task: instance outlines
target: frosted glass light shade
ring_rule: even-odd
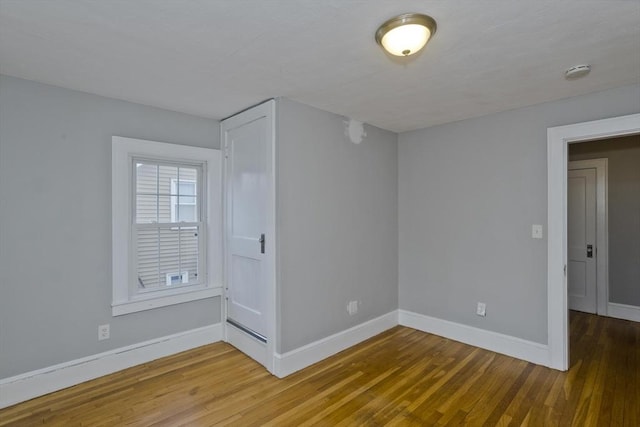
[[[436,27],[435,20],[427,15],[415,14],[404,14],[386,21],[377,31],[375,37],[377,42],[386,50],[391,54],[397,56],[408,56],[414,54],[424,47],[430,38],[435,33]]]
[[[410,24],[395,28],[384,35],[381,41],[382,46],[390,53],[397,56],[406,56],[415,53],[424,47],[430,36],[430,31],[424,26],[416,24]]]

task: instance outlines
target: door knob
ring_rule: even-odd
[[[265,235],[263,232],[260,237],[259,242],[261,246],[261,253],[264,254],[265,252]]]
[[[589,258],[593,258],[593,246],[592,244],[588,244],[587,247],[587,257]]]

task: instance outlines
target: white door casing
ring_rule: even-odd
[[[591,313],[597,313],[596,296],[596,254],[597,250],[596,241],[596,170],[592,168],[579,169],[570,162],[569,167],[567,184],[568,240],[567,284],[568,304],[570,309]]]
[[[548,128],[547,133],[547,159],[548,237],[547,286],[548,308],[548,337],[549,367],[566,371],[569,367],[569,343],[567,289],[565,270],[567,259],[567,181],[568,147],[569,143],[629,135],[640,133],[640,113],[630,115]]]
[[[273,372],[273,361],[275,334],[275,183],[274,175],[275,115],[275,101],[268,101],[225,120],[221,124],[222,143],[225,151],[225,315],[225,339]]]

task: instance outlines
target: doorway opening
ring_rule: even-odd
[[[549,128],[547,148],[548,158],[548,279],[547,283],[548,301],[548,333],[549,367],[566,371],[569,367],[569,336],[567,283],[568,241],[567,213],[568,179],[567,167],[568,161],[568,145],[572,143],[599,140],[629,135],[640,134],[640,113],[613,118]]]

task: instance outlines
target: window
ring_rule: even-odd
[[[113,197],[113,315],[119,315],[188,301],[220,295],[222,286],[221,267],[220,178],[221,172],[219,151],[215,150],[117,137],[113,137],[112,147],[113,165],[112,171]]]
[[[196,195],[197,184],[195,180],[187,179],[183,179],[181,175],[181,179],[171,179],[171,190],[172,194],[171,205],[171,222],[179,222],[184,221],[191,222],[195,221],[197,208],[196,197],[191,197]]]
[[[143,159],[134,157],[132,162],[135,167],[134,174],[135,201],[132,214],[133,240],[133,253],[136,254],[135,273],[138,284],[138,293],[151,292],[170,286],[198,285],[201,276],[203,247],[204,226],[199,208],[201,196],[197,190],[202,187],[202,168],[201,164],[172,163]]]

